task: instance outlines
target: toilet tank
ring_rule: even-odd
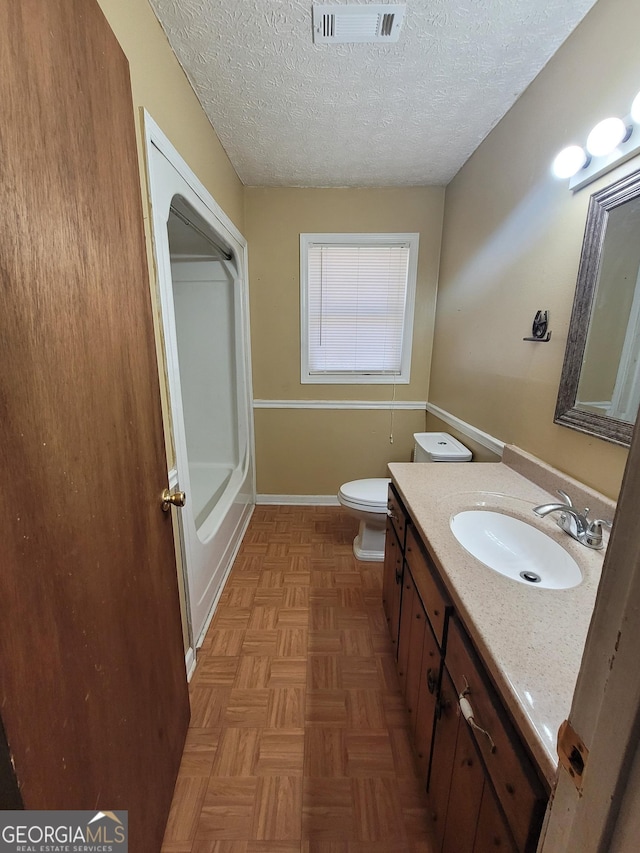
[[[414,462],[469,462],[472,458],[472,452],[451,435],[443,432],[414,433]]]

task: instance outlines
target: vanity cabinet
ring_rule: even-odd
[[[470,641],[469,637],[458,619],[454,617],[450,621],[445,665],[453,683],[456,696],[465,698],[472,710],[475,726],[471,728],[460,712],[460,725],[472,738],[485,770],[486,784],[491,787],[498,807],[504,814],[517,850],[528,851],[535,850],[547,800],[547,795],[524,745]]]
[[[441,676],[447,617],[451,608],[443,588],[433,574],[427,555],[419,541],[414,526],[408,525],[406,533],[406,539],[402,605],[400,617],[400,638],[398,654],[398,672],[410,719],[419,766],[426,784],[430,761],[437,699]]]
[[[388,510],[386,525],[385,554],[383,568],[383,605],[392,642],[397,653],[401,603],[405,545],[405,535],[407,526],[408,516],[402,502],[392,486],[390,486],[387,506]]]
[[[397,652],[397,670],[401,688],[406,700],[407,696],[407,684],[410,655],[414,660],[417,656],[417,650],[412,646],[411,637],[415,600],[416,596],[413,578],[410,571],[404,569],[402,577],[402,587],[401,606],[399,622]],[[417,664],[412,660],[411,666],[413,670]],[[409,711],[413,710],[409,707]]]
[[[421,776],[426,784],[430,764],[434,723],[442,662],[440,649],[428,623],[426,623],[424,633],[422,648],[421,663],[418,681],[417,707],[411,718],[413,729],[414,744]],[[407,701],[411,712],[412,695]]]
[[[400,498],[390,487],[390,514],[402,513],[402,545],[394,519],[390,515],[385,558],[384,598],[388,621],[396,645],[398,675],[408,711],[419,766],[424,779],[435,833],[435,853],[486,853],[498,850],[510,853],[530,853],[535,850],[548,797],[548,793],[465,628],[451,604],[446,587]],[[466,720],[462,706],[473,721]]]

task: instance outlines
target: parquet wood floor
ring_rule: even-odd
[[[382,564],[356,561],[351,545],[358,524],[338,507],[257,507],[206,637],[190,687],[192,718],[161,853],[430,853],[428,816],[423,791],[416,771],[407,722],[381,602]]]

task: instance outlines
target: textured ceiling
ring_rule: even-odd
[[[258,186],[355,186],[446,185],[589,10],[596,0],[407,0],[405,18],[397,44],[313,45],[310,0],[149,0],[243,184]]]

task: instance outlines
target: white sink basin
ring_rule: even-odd
[[[577,586],[582,580],[581,570],[571,555],[559,544],[539,529],[514,517],[490,510],[465,510],[454,515],[449,522],[454,536],[465,549],[486,566],[503,575],[521,583],[538,588],[565,589]]]

